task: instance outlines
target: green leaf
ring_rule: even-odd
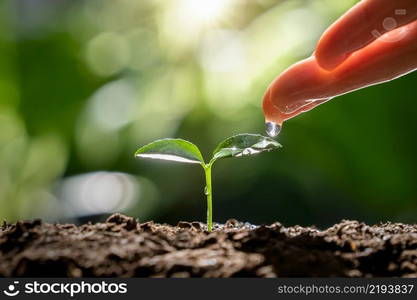
[[[201,153],[197,147],[197,146],[185,140],[179,139],[162,139],[153,142],[142,147],[136,151],[135,157],[156,159],[174,161],[188,163],[204,164],[204,160]]]
[[[278,142],[270,138],[261,135],[255,134],[241,134],[228,138],[219,144],[213,153],[213,157],[211,163],[221,158],[234,157],[238,157],[254,155],[266,151],[271,151],[282,147]]]

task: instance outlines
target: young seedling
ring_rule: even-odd
[[[211,170],[214,163],[219,159],[231,157],[240,157],[254,155],[262,152],[274,150],[281,147],[278,142],[270,138],[255,134],[240,134],[228,138],[220,143],[213,152],[213,158],[206,164],[201,153],[197,146],[185,140],[179,139],[163,139],[155,141],[142,147],[136,151],[135,156],[141,158],[146,158],[157,159],[181,162],[185,163],[200,164],[203,168],[205,172],[205,178],[206,182],[205,193],[207,197],[207,225],[208,231],[212,231],[212,189]]]

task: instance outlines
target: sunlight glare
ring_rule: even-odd
[[[224,13],[225,9],[228,5],[229,0],[182,0],[181,9],[185,17],[192,20],[196,23],[205,24],[218,20]]]

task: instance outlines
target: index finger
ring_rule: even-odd
[[[364,47],[380,37],[385,33],[399,27],[407,24],[417,19],[417,0],[363,0],[352,8],[331,26],[326,31],[321,38],[318,44],[315,52],[315,56],[319,65],[326,70],[333,70],[348,58],[350,54]]]

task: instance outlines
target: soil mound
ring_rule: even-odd
[[[179,222],[177,226],[156,224],[152,222],[140,223],[133,218],[118,214],[114,214],[103,223],[81,225],[44,223],[40,220],[28,221],[20,221],[14,224],[3,224],[0,228],[0,276],[45,277],[317,277],[339,276],[344,277],[383,277],[388,276],[417,277],[417,225],[411,225],[388,223],[370,226],[356,221],[343,221],[325,230],[319,230],[313,227],[286,227],[278,223],[266,226],[257,226],[232,220],[223,225],[216,225],[212,233],[207,232],[203,223],[195,222]]]

